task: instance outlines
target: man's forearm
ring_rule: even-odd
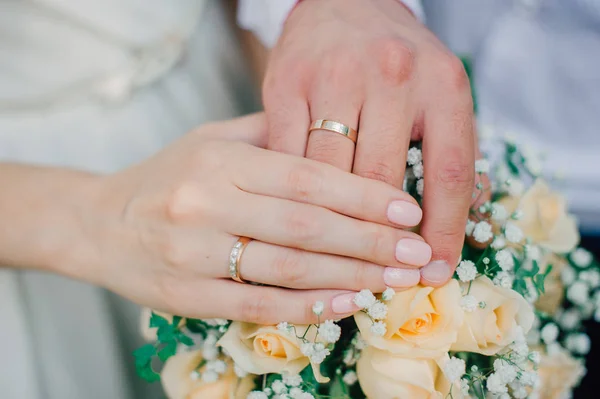
[[[67,275],[78,276],[81,272],[80,261],[90,250],[81,219],[86,217],[84,210],[92,197],[91,190],[95,177],[90,174],[65,169],[38,167],[16,164],[0,163],[0,265],[23,268],[31,268],[62,273]]]

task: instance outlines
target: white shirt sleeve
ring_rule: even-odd
[[[264,45],[270,48],[274,46],[282,31],[284,22],[298,0],[239,0],[238,5],[237,21],[240,27],[246,30],[252,31]],[[425,19],[424,11],[420,0],[398,0],[404,4],[414,13],[416,17],[422,21]]]

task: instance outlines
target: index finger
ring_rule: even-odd
[[[432,261],[421,270],[422,282],[427,285],[438,286],[445,284],[451,277],[459,260],[465,236],[465,227],[472,198],[474,182],[474,157],[475,151],[473,107],[471,97],[465,90],[453,95],[437,97],[425,115],[425,132],[423,142],[424,176],[423,211],[423,221],[421,235],[432,248]]]

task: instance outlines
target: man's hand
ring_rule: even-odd
[[[264,102],[269,124],[268,148],[325,162],[360,175],[401,187],[405,170],[407,149],[411,140],[423,140],[424,174],[424,217],[420,232],[433,249],[432,262],[422,269],[422,283],[435,286],[442,285],[450,278],[459,259],[474,183],[474,162],[476,151],[472,102],[468,78],[460,61],[397,0],[305,0],[297,6],[288,19],[282,36],[272,53],[263,88]],[[321,130],[308,133],[311,122],[319,119],[327,119],[340,122],[358,130],[358,144],[338,134]]]

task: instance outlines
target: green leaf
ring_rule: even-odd
[[[169,321],[165,318],[153,312],[151,314],[150,322],[150,326],[151,328],[160,327],[164,326],[169,325]]]
[[[175,354],[177,349],[177,342],[173,340],[165,345],[159,352],[158,355],[161,361],[165,362],[167,359]]]
[[[157,336],[158,342],[163,343],[167,343],[175,339],[175,336],[177,332],[176,328],[175,330],[172,325],[167,325],[159,328],[157,332]]]
[[[179,332],[179,334],[177,336],[177,340],[183,344],[187,346],[193,346],[194,344],[194,340],[190,337],[181,332]]]
[[[150,383],[160,381],[160,374],[156,373],[148,364],[148,367],[143,368],[137,370],[139,376]]]
[[[152,344],[147,344],[137,349],[133,353],[135,360],[136,364],[146,364],[150,362],[152,358],[156,353],[156,347]]]
[[[181,323],[182,317],[180,316],[173,316],[173,319],[171,325],[176,329],[180,328],[179,327],[180,321]]]
[[[343,381],[341,374],[336,374],[336,378],[332,382],[328,393],[331,398],[338,398],[343,399],[349,398],[349,394],[348,389],[346,385]]]

